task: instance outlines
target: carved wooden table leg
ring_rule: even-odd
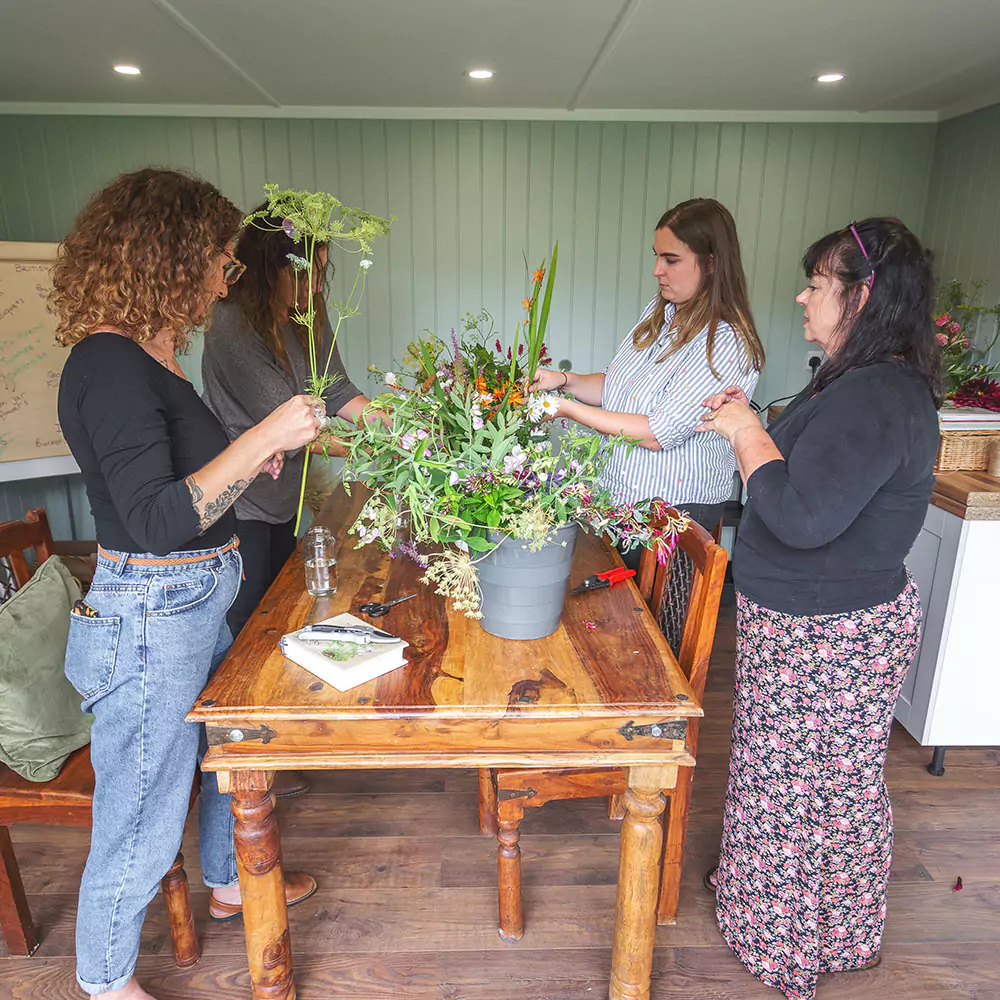
[[[187,967],[197,963],[201,955],[192,912],[188,880],[183,866],[184,858],[182,853],[178,853],[174,863],[160,882],[167,910],[175,961],[178,966]]]
[[[502,939],[509,942],[520,940],[523,935],[523,919],[519,832],[519,826],[525,810],[518,800],[507,800],[500,803],[498,818],[498,877],[499,899],[499,932]]]
[[[273,799],[268,789],[270,775],[262,771],[232,772],[229,786],[232,796],[232,810],[235,817],[234,835],[243,904],[243,915],[253,1000],[295,1000],[295,990],[277,820],[273,812]]]
[[[609,994],[610,1000],[648,1000],[654,941],[659,867],[663,833],[661,816],[666,805],[662,790],[674,787],[677,776],[677,765],[628,767],[628,787],[624,797],[626,811],[622,827],[611,975]]]

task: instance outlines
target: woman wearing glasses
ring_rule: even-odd
[[[100,543],[97,570],[86,599],[72,609],[65,673],[82,696],[83,709],[93,713],[91,756],[95,777],[92,843],[80,890],[76,940],[78,981],[87,993],[130,1000],[149,997],[133,977],[145,911],[180,847],[199,749],[200,727],[184,720],[232,640],[224,617],[238,590],[241,571],[232,504],[263,470],[276,474],[280,454],[312,442],[321,426],[310,397],[291,397],[230,443],[225,431],[185,378],[175,357],[240,272],[231,252],[242,214],[210,184],[172,171],[148,169],[121,176],[95,195],[73,224],[54,267],[52,300],[60,343],[72,346],[61,376],[58,404],[60,427],[82,472]],[[209,914],[223,920],[241,911],[229,798],[220,795],[214,775],[205,774],[198,813],[202,877],[213,890]],[[316,891],[311,876],[291,872],[285,882],[290,904]]]
[[[796,1000],[813,1000],[818,974],[870,968],[878,964],[891,859],[892,817],[883,771],[896,698],[919,642],[921,603],[903,562],[921,528],[933,487],[933,466],[939,443],[937,409],[942,399],[940,354],[931,324],[932,280],[929,259],[912,233],[897,219],[872,218],[830,234],[808,248],[803,263],[810,284],[796,299],[805,309],[805,336],[829,355],[813,383],[795,398],[766,432],[737,387],[705,400],[703,431],[714,431],[732,444],[748,496],[734,553],[734,577],[738,593],[736,698],[720,866],[705,879],[717,893],[717,919],[727,942],[753,974]]]
[[[288,255],[306,256],[304,243],[292,241],[284,231],[274,232],[250,225],[239,237],[238,254],[247,269],[230,300],[217,306],[206,336],[202,367],[205,400],[234,441],[271,410],[304,390],[309,372],[308,331],[291,318],[295,308],[306,308],[308,289],[304,280],[297,283]],[[285,469],[277,479],[258,478],[235,502],[235,512],[246,576],[228,618],[233,635],[238,634],[296,546],[294,528],[305,451],[296,450],[285,455]],[[356,421],[369,400],[348,379],[337,346],[333,346],[330,370],[336,380],[323,396],[327,412]],[[330,352],[332,333],[322,294],[327,263],[327,247],[319,246],[313,280],[322,342],[317,354],[325,359]],[[305,789],[298,778],[292,787],[282,787],[284,795]]]

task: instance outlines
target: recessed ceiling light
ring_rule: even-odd
[[[478,69],[469,70],[467,75],[472,79],[479,80],[486,80],[492,78],[495,72],[489,69],[482,68]]]
[[[839,82],[845,79],[845,74],[837,72],[833,72],[829,73],[824,73],[817,76],[816,81],[823,84],[830,84]]]
[[[140,75],[141,71],[137,66],[126,64],[118,64],[114,66],[114,71],[120,74],[130,76],[135,76]]]

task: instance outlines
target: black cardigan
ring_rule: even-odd
[[[783,458],[758,467],[747,483],[748,498],[734,552],[734,581],[738,591],[755,603],[781,613],[805,616],[844,613],[878,605],[895,599],[907,583],[903,561],[922,527],[933,486],[933,465],[940,441],[936,409],[926,382],[904,361],[890,360],[846,372],[816,395],[809,388],[800,393],[768,429]]]

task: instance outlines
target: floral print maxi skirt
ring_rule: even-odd
[[[735,701],[729,778],[717,886],[717,920],[725,940],[751,973],[792,1000],[813,1000],[819,973],[850,970],[867,964],[879,950],[885,916],[892,843],[892,816],[883,771],[896,698],[919,642],[920,606],[916,587],[911,580],[893,602],[855,612],[811,617],[796,617],[768,610],[739,595]]]

